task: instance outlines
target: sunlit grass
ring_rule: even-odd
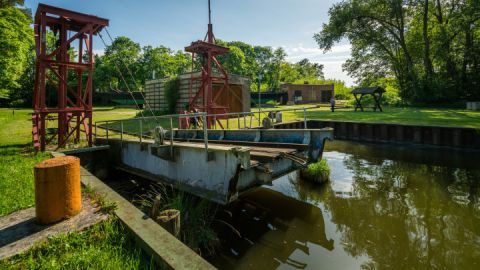
[[[113,220],[105,221],[82,232],[59,235],[51,238],[46,242],[39,244],[31,250],[7,260],[0,261],[0,269],[130,269],[142,269],[155,268],[153,262],[143,254],[139,248],[135,246],[129,233],[114,217]],[[32,148],[32,136],[31,109],[14,110],[10,109],[0,109],[0,217],[8,214],[34,205],[34,183],[33,168],[35,164],[50,157],[49,153],[35,153]],[[98,108],[94,112],[94,119],[100,120],[111,119],[125,119],[134,117],[138,111],[131,109]],[[48,123],[50,127],[54,127],[57,123],[53,122]]]

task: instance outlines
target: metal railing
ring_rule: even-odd
[[[212,129],[217,129],[217,120],[222,120],[226,121],[226,129],[230,129],[230,122],[233,120],[237,125],[237,129],[252,129],[252,123],[258,119],[260,124],[261,120],[256,116],[257,112],[245,112],[214,114],[209,114],[202,112],[197,113],[179,114],[141,117],[119,120],[114,120],[96,121],[94,124],[94,137],[96,141],[99,134],[99,129],[103,129],[105,138],[108,144],[109,138],[113,138],[116,132],[119,137],[122,145],[125,136],[129,136],[138,137],[141,144],[145,138],[150,139],[154,138],[149,134],[156,126],[169,127],[166,132],[170,132],[170,144],[173,148],[174,127],[173,120],[177,119],[180,123],[180,119],[193,118],[197,121],[201,119],[205,149],[208,157],[208,136],[207,121],[209,117],[213,119],[213,125]],[[303,111],[304,130],[307,128],[307,110],[312,109],[317,107],[310,107],[306,108],[277,109],[267,110],[262,110],[261,113],[268,116],[272,112],[279,113],[277,112]],[[247,117],[250,117],[249,121],[249,128],[247,124]],[[255,128],[262,128],[260,125]],[[149,126],[152,122],[154,126]]]

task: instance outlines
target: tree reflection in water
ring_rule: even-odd
[[[296,268],[305,269],[361,269],[480,269],[480,170],[477,157],[473,154],[362,144],[340,142],[328,146],[325,156],[332,170],[331,182],[323,186],[314,186],[299,179],[293,174],[275,181],[272,189],[262,188],[252,193],[231,208],[230,222],[240,231],[241,237],[222,239],[231,246],[228,267],[256,269]],[[217,264],[222,268],[226,264]],[[295,198],[288,198],[279,193]]]
[[[331,188],[336,180],[334,174],[332,183],[327,189],[326,196],[319,196],[301,182],[294,182],[299,196],[303,200],[313,200],[322,205],[328,210],[342,240],[343,248],[352,256],[366,255],[371,259],[366,263],[361,264],[364,269],[421,269],[426,268],[455,269],[479,269],[480,257],[480,216],[479,191],[480,171],[475,169],[457,168],[429,164],[429,156],[438,153],[425,151],[423,163],[393,160],[386,160],[380,155],[368,155],[368,151],[355,152],[355,144],[351,144],[350,154],[325,153],[333,172],[344,169],[351,172],[351,191],[346,195]],[[335,163],[328,156],[343,156],[343,161],[341,165]]]

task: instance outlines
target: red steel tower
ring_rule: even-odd
[[[85,133],[86,139],[90,147],[92,143],[92,104],[93,56],[93,37],[110,23],[107,19],[42,4],[39,4],[35,17],[34,29],[35,33],[36,55],[36,69],[32,118],[33,126],[32,134],[35,149],[44,151],[47,144],[52,143],[56,137],[58,148],[64,147],[69,139],[73,138],[75,143],[79,141],[81,132]],[[46,120],[56,118],[58,122],[58,127],[54,133],[47,137]],[[56,44],[47,44],[47,27],[56,37]],[[74,41],[78,41],[74,57],[71,46]]]
[[[201,67],[200,75],[195,75],[192,73],[189,92],[189,110],[192,111],[196,110],[210,114],[228,113],[229,107],[218,105],[216,102],[222,92],[228,90],[228,75],[226,71],[217,59],[217,56],[229,53],[228,48],[216,44],[211,21],[211,17],[210,0],[208,2],[209,19],[208,30],[203,41],[199,40],[191,43],[191,45],[185,48],[185,51],[192,53],[192,70],[194,69],[195,65],[196,56],[199,56]],[[207,117],[207,127],[209,128],[213,125],[215,121],[213,117]],[[198,81],[200,82],[200,86],[193,96],[193,84]],[[220,84],[220,87],[216,89],[213,88],[213,83]],[[222,126],[219,120],[219,116],[216,119],[221,127]]]

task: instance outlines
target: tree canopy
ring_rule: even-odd
[[[479,25],[480,13],[478,0],[408,0],[346,0],[334,5],[329,12],[330,17],[328,23],[324,24],[322,30],[314,36],[320,48],[328,52],[336,43],[346,39],[352,44],[352,57],[342,66],[350,75],[356,78],[358,83],[366,86],[376,84],[378,80],[391,77],[399,87],[401,97],[407,100],[426,102],[448,101],[473,98],[480,98],[480,29]]]
[[[33,30],[29,27],[30,19],[23,12],[16,8],[8,6],[0,9],[0,94],[0,98],[8,98],[11,92],[15,91],[21,87],[20,81],[22,74],[27,70],[29,55],[31,51],[33,42]]]

